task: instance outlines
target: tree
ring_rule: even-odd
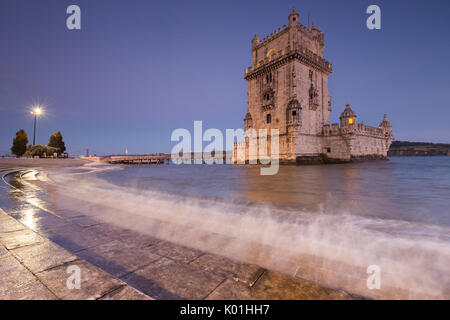
[[[16,137],[14,138],[12,147],[11,148],[11,152],[17,156],[15,157],[20,157],[26,152],[28,140],[28,137],[26,133],[22,128],[21,130],[20,130],[16,133]]]
[[[63,138],[59,130],[56,133],[50,136],[49,142],[48,146],[53,147],[59,149],[59,153],[64,153],[66,149],[65,144],[63,140]]]

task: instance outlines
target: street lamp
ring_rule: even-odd
[[[37,118],[41,113],[42,115],[42,108],[41,110],[40,106],[36,106],[31,112],[34,116],[34,128],[33,141],[33,145],[35,145],[36,130],[36,126]]]

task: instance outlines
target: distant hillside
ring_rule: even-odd
[[[388,152],[388,156],[446,156],[450,156],[450,144],[438,144],[422,142],[395,141],[394,141],[391,146]]]

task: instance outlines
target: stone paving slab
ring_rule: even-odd
[[[272,299],[295,300],[316,300],[323,299],[327,300],[344,299],[352,299],[354,298],[344,291],[327,288],[312,282],[293,278],[277,272],[270,271],[266,271],[251,289],[251,293],[254,298],[265,300]]]
[[[46,270],[77,259],[77,257],[65,250],[49,241],[45,241],[45,242],[15,249],[11,251],[19,260],[26,265],[28,269],[35,273]]]
[[[147,249],[151,252],[183,263],[189,263],[193,261],[203,254],[201,251],[183,246],[177,245],[166,241],[162,241],[152,246]]]
[[[70,225],[70,222],[64,220],[54,216],[48,213],[43,213],[43,216],[31,217],[25,216],[19,217],[15,217],[18,221],[28,228],[36,232],[42,232],[54,230],[62,227]]]
[[[0,217],[0,233],[10,232],[22,230],[27,229],[23,225],[19,223],[14,219],[8,216],[1,214]]]
[[[211,294],[207,296],[206,300],[252,300],[256,299],[251,295],[251,287],[241,282],[228,279],[226,279],[223,283],[218,286]]]
[[[36,244],[42,242],[44,242],[44,238],[43,238],[33,231],[29,229],[25,229],[23,230],[0,233],[0,242],[9,250],[14,249],[20,247]]]
[[[66,208],[62,207],[59,206],[61,205],[57,203],[53,203],[52,207],[52,211],[57,212],[59,216],[63,218],[68,220],[71,219],[84,216],[84,214],[83,214],[78,211],[70,210]]]
[[[34,280],[15,287],[7,287],[0,290],[0,300],[57,300],[58,298],[50,291],[38,280]]]
[[[8,255],[8,251],[1,245],[0,246],[0,258],[4,257],[4,256]]]
[[[45,271],[37,273],[37,275],[41,282],[59,297],[62,299],[79,300],[91,300],[100,298],[114,290],[124,285],[124,283],[98,268],[85,261],[79,259]],[[66,273],[69,266],[76,266],[80,268],[81,274],[81,289],[69,289],[67,286],[67,279],[71,274]]]
[[[264,269],[256,265],[241,263],[227,258],[212,254],[206,253],[195,260],[189,265],[218,275],[235,281],[239,281],[245,284],[250,285],[254,283],[264,271]]]
[[[155,300],[150,297],[128,286],[123,286],[118,289],[113,291],[113,292],[107,294],[103,297],[99,299],[101,300]]]
[[[89,230],[102,234],[111,238],[118,239],[120,234],[122,233],[126,233],[128,230],[124,228],[112,224],[106,223],[102,223],[104,224],[101,224],[89,227],[86,229]]]
[[[143,248],[154,245],[160,242],[160,240],[154,237],[147,235],[131,230],[125,230],[127,231],[121,233],[117,235],[113,235],[112,237],[113,239],[121,241],[131,246],[137,247],[139,248]]]
[[[94,219],[90,217],[86,216],[80,216],[82,217],[78,217],[71,219],[69,219],[70,222],[75,224],[80,227],[85,228],[97,225],[102,223],[100,220]]]
[[[140,288],[139,280],[136,276],[148,279],[158,286],[165,289],[181,298],[188,299],[204,299],[225,280],[223,277],[207,272],[196,269],[188,265],[182,264],[166,258],[162,258],[152,264],[124,277],[124,281],[143,292],[155,297],[158,293],[151,292],[152,288]]]
[[[2,204],[2,208],[9,214],[15,213],[30,209],[36,208],[36,207],[29,203],[24,201],[25,200],[24,195],[24,193],[19,191],[9,191],[8,194],[10,200],[12,200],[4,204]]]
[[[254,300],[316,300],[320,299],[329,300],[346,300],[355,299],[351,295],[339,290],[325,288],[317,284],[305,280],[295,279],[280,273],[266,270],[259,280],[252,287],[237,281],[233,281],[228,279],[223,283],[206,298],[209,300],[230,300],[241,299]]]
[[[69,225],[65,226],[52,230],[44,231],[42,235],[71,252],[77,252],[89,248],[104,244],[111,241],[110,239],[100,234],[79,227],[74,224]]]
[[[161,258],[161,257],[148,251],[148,250],[133,247],[115,240],[91,249],[83,250],[77,253],[79,257],[106,271],[114,276],[119,278],[137,269],[148,265]]]
[[[0,278],[0,288],[11,287],[9,286],[14,286],[35,280],[35,278],[32,273],[27,270],[20,262],[15,259],[12,255],[8,254],[0,259],[0,274],[2,275]]]
[[[153,270],[160,268],[164,268],[168,264],[174,261],[165,258],[161,258],[150,265],[145,267],[144,270],[139,270],[129,274],[121,278],[125,282],[132,287],[137,289],[145,294],[150,296],[155,299],[160,300],[178,300],[183,298],[165,288],[155,281],[147,274],[151,275]]]
[[[128,245],[140,248],[147,247],[156,244],[160,242],[160,240],[154,237],[147,235],[139,233],[135,231],[123,228],[111,224],[103,223],[105,224],[95,225],[86,229],[94,232],[94,231],[104,235],[112,239],[120,241]]]
[[[2,275],[0,278],[0,300],[9,299],[15,300],[19,299],[28,300],[56,299],[56,296],[50,291],[28,270],[18,261],[8,253],[8,254],[0,258],[0,274]]]

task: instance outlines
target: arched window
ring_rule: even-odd
[[[310,109],[315,110],[316,110],[319,105],[319,103],[318,96],[319,98],[318,90],[314,87],[312,83],[311,82],[311,86],[309,90],[309,103]]]
[[[266,119],[267,124],[270,124],[272,120],[271,115],[272,114],[267,114]]]
[[[273,99],[274,95],[274,92],[270,89],[266,90],[263,94],[263,101],[266,102],[267,102]]]
[[[300,116],[301,107],[299,102],[295,99],[290,101],[287,107],[286,112],[286,117],[287,125],[301,125]]]

